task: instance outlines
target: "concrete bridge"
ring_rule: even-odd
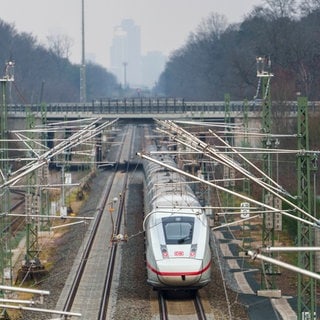
[[[44,116],[48,119],[63,119],[96,117],[100,117],[104,119],[112,119],[116,118],[125,119],[146,119],[150,118],[167,119],[184,119],[225,120],[226,109],[230,118],[235,119],[243,118],[246,109],[248,112],[248,117],[252,118],[260,117],[262,106],[261,101],[250,101],[246,102],[240,101],[232,101],[228,102],[222,101],[186,101],[183,99],[136,98],[132,99],[114,99],[96,100],[89,103],[57,103],[26,105],[7,105],[8,117],[17,118],[25,118],[29,111],[36,117],[42,118]],[[297,102],[286,102],[286,103],[276,107],[277,113],[280,110],[286,110],[286,116],[296,116]],[[314,102],[309,104],[312,111],[320,111],[320,103]]]

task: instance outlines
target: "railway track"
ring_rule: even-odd
[[[82,319],[110,319],[110,313],[117,315],[113,319],[124,319],[132,309],[132,318],[149,319],[156,317],[155,319],[168,319],[172,320],[179,319],[210,319],[221,318],[221,314],[232,314],[231,310],[223,309],[219,304],[217,309],[207,308],[208,300],[218,301],[216,296],[206,295],[206,288],[200,290],[201,299],[197,296],[186,299],[173,299],[165,296],[159,299],[155,292],[148,292],[149,287],[145,288],[145,279],[136,278],[137,273],[143,273],[144,266],[138,265],[134,276],[121,266],[121,277],[122,285],[115,289],[115,284],[111,287],[114,272],[119,269],[115,258],[124,252],[134,240],[119,249],[119,242],[109,240],[121,233],[121,220],[120,215],[115,216],[115,214],[123,212],[126,186],[126,162],[133,153],[133,142],[135,134],[133,130],[127,133],[123,130],[121,134],[124,138],[114,144],[118,146],[118,152],[113,152],[116,159],[111,159],[115,163],[121,163],[120,169],[116,167],[108,172],[109,177],[104,191],[104,196],[94,208],[95,222],[90,226],[89,235],[97,239],[99,231],[95,224],[102,226],[103,245],[94,251],[94,240],[89,246],[89,240],[85,241],[81,248],[82,254],[78,261],[79,267],[75,273],[73,282],[63,307],[55,307],[59,310],[82,313]],[[110,224],[110,205],[115,195],[122,194],[114,212],[114,227],[107,229]],[[130,253],[126,257],[121,256],[122,261],[132,269],[136,260],[127,259],[133,251],[142,255],[143,249],[139,251],[135,242]],[[84,278],[91,274],[99,274],[99,281],[102,289],[90,278],[84,286],[82,294],[79,289]],[[152,139],[151,133],[144,127],[140,127],[143,139]],[[91,262],[94,266],[93,271],[84,271]],[[139,288],[127,280],[131,277],[139,284]],[[105,265],[106,271],[98,270],[98,265]],[[119,298],[120,287],[127,291]],[[129,145],[128,150],[124,151],[120,146]],[[134,313],[139,307],[141,310],[138,317]],[[129,235],[141,230],[137,229],[133,232],[129,230]],[[131,286],[132,290],[128,295],[128,286]],[[99,294],[92,291],[94,290],[99,287]],[[110,291],[116,294],[110,299]],[[132,295],[137,303],[132,304]],[[110,189],[114,185],[118,185],[115,190]],[[107,255],[101,255],[102,251],[107,251]],[[108,311],[113,302],[112,311]],[[162,305],[160,313],[158,303]],[[130,283],[124,287],[123,282]],[[211,291],[217,291],[215,286]],[[123,311],[124,315],[118,316]],[[149,308],[150,299],[152,303]],[[93,286],[89,284],[91,280]],[[137,211],[142,212],[141,208]],[[142,203],[141,199],[137,201]],[[142,300],[142,291],[144,295]],[[68,319],[77,319],[73,317]]]
[[[25,221],[23,220],[24,218],[22,217],[10,217],[10,222],[8,222],[0,232],[3,234],[9,232],[16,233],[22,229],[21,225],[22,225],[21,221]],[[11,194],[15,194],[19,196],[18,198],[14,200],[10,207],[9,212],[9,213],[13,212],[19,208],[20,206],[22,207],[25,203],[25,195],[23,191],[10,190]]]
[[[165,292],[158,291],[159,314],[161,320],[188,320],[188,319],[192,320],[196,319],[201,320],[205,320],[207,319],[205,310],[202,303],[200,298],[197,292],[193,292],[187,293],[186,297],[174,297],[170,296]]]
[[[125,190],[127,189],[128,177],[128,164],[127,169],[124,177],[123,186],[123,190],[119,206],[117,218],[114,225],[114,232],[111,241],[111,248],[110,257],[108,263],[107,273],[104,282],[104,288],[101,300],[99,309],[98,320],[105,320],[107,317],[107,312],[112,283],[115,265],[116,261],[116,257],[118,245],[118,236],[120,235],[121,224],[124,213],[124,208]],[[119,239],[119,241],[126,239]]]
[[[129,162],[125,171],[121,165],[122,170],[119,171],[117,165],[112,172],[111,172],[101,199],[95,211],[95,217],[86,240],[84,248],[72,273],[74,275],[67,293],[65,295],[65,302],[63,307],[63,311],[74,312],[80,312],[83,319],[106,319],[112,281],[114,272],[116,265],[116,261],[118,242],[124,240],[123,235],[120,236],[128,178]],[[134,138],[134,130],[130,127],[122,134],[122,140],[119,144],[116,163],[120,164],[130,156],[132,142]]]

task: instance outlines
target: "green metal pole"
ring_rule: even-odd
[[[50,208],[49,207],[49,190],[46,188],[42,188],[41,186],[40,191],[40,209],[41,215],[43,215],[48,216]],[[40,177],[40,185],[47,185],[49,182],[49,165],[46,165],[39,169],[41,170]],[[41,122],[44,127],[47,125],[47,109],[45,104],[41,102]],[[48,139],[48,133],[46,132],[42,132],[41,135],[41,140],[43,145],[47,147]],[[49,217],[47,221],[48,222],[43,221],[41,227],[45,229],[49,229],[51,223]]]
[[[271,131],[272,127],[271,112],[271,79],[273,75],[270,71],[271,61],[267,58],[257,58],[257,75],[262,85],[261,94],[262,92],[262,132],[264,136],[262,140],[262,145],[265,150],[270,149],[272,145]],[[274,213],[266,213],[263,215],[262,236],[262,246],[274,246],[275,234],[275,217]],[[276,289],[275,280],[275,275],[274,266],[270,263],[266,262],[262,262],[261,285],[262,289]],[[270,177],[272,177],[272,171],[271,154],[267,152],[262,155],[263,167],[263,171]],[[263,202],[274,207],[274,196],[263,189]],[[272,258],[274,253],[269,253]]]
[[[39,183],[37,175],[38,171],[32,171],[28,176],[28,183],[26,189],[26,200],[25,204],[26,216],[26,245],[25,262],[21,269],[22,274],[21,278],[27,275],[32,278],[35,274],[40,273],[44,269],[40,261],[39,254],[38,223],[38,219],[31,218],[29,215],[40,214],[41,202],[40,191],[38,183]],[[29,137],[31,141],[35,139],[35,135],[32,131],[35,127],[35,121],[34,116],[30,110],[28,110],[26,119],[27,121],[26,126],[29,131]],[[30,152],[30,157],[34,156],[33,155],[32,151],[28,151]],[[30,147],[34,148],[34,143],[31,143]]]
[[[225,94],[224,98],[225,106],[225,117],[226,133],[225,139],[228,144],[232,146],[233,144],[233,139],[231,129],[231,119],[230,100],[230,96],[229,94]],[[235,170],[226,166],[224,166],[224,179],[226,179],[224,183],[225,186],[231,188],[229,189],[234,189],[235,183]],[[227,206],[229,206],[233,207],[233,198],[232,196],[229,192],[227,195]]]
[[[10,61],[6,65],[6,71],[4,77],[0,79],[1,85],[1,111],[0,115],[1,119],[0,125],[1,143],[0,141],[1,152],[0,156],[1,160],[0,167],[1,172],[0,179],[1,183],[5,182],[10,174],[10,168],[8,148],[8,136],[7,119],[8,121],[7,112],[7,98],[6,91],[8,82],[14,81],[14,63]],[[10,221],[8,217],[2,215],[0,222],[1,233],[0,238],[0,275],[2,284],[8,285],[12,285],[13,278],[12,273],[12,263],[11,246],[10,242],[11,238],[11,232]],[[1,213],[9,213],[10,209],[10,192],[8,187],[5,187],[1,192],[0,203]],[[6,309],[2,309],[0,315],[1,319],[10,320],[10,318],[7,313]],[[1,290],[0,297],[4,296]]]
[[[248,102],[246,99],[244,102],[243,118],[244,132],[245,132],[243,142],[243,147],[249,147],[248,128],[249,128],[248,113]],[[249,196],[250,194],[250,182],[247,178],[243,180],[243,191],[245,194]],[[248,169],[248,165],[246,162],[244,165],[245,170],[246,169]]]
[[[11,233],[10,222],[8,217],[3,216],[1,220],[1,271],[2,283],[8,285],[12,285],[12,270],[11,247],[10,241],[11,237]],[[3,182],[6,180],[10,173],[9,157],[8,152],[8,139],[7,116],[6,89],[7,89],[7,79],[2,79],[1,82],[2,108],[1,113],[1,158],[2,158],[0,167],[1,171],[1,176],[0,180]],[[10,192],[8,187],[5,187],[5,189],[1,191],[1,213],[9,213],[10,209]]]
[[[308,102],[306,97],[298,97],[298,150],[301,150],[297,158],[298,180],[298,206],[311,214],[312,210],[311,201],[311,155],[305,151],[309,150],[308,110]],[[307,278],[298,273],[298,320],[317,319],[316,310],[316,297],[315,299],[316,281],[312,278]],[[298,221],[298,246],[314,246],[314,229]],[[298,252],[298,267],[314,272],[314,253],[310,251]]]
[[[251,223],[249,219],[247,222],[243,222],[242,229],[242,235],[243,239],[242,244],[243,250],[249,250],[251,247]],[[242,146],[246,148],[247,147],[249,147],[249,143],[248,130],[249,126],[248,115],[248,101],[246,100],[244,101],[243,110],[243,119],[244,133],[244,137],[242,142]],[[250,197],[250,181],[247,177],[243,181],[243,192],[246,196]],[[245,162],[243,165],[244,169],[248,170],[248,164]]]
[[[0,271],[1,283],[4,285],[12,285],[12,268],[11,247],[10,243],[11,233],[10,222],[6,216],[1,216],[0,225],[1,230],[0,241]],[[0,134],[1,144],[0,142],[1,151],[0,159],[1,157],[0,169],[2,174],[0,176],[0,182],[4,182],[9,173],[8,150],[8,140],[7,117],[6,90],[7,79],[1,79],[1,123]],[[5,212],[8,213],[10,210],[10,193],[7,186],[1,193],[0,202],[1,214]],[[11,320],[5,308],[0,311],[0,318],[6,320]],[[5,295],[1,289],[0,296],[2,297]]]

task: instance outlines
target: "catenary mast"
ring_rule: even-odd
[[[82,0],[82,15],[81,13],[82,18],[81,22],[82,28],[81,27],[82,33],[82,56],[81,60],[80,77],[80,102],[84,103],[85,101],[86,103],[86,73],[85,54],[85,37],[84,10],[84,0]]]

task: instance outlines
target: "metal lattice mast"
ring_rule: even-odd
[[[1,172],[0,177],[0,181],[5,182],[10,175],[10,168],[8,148],[8,139],[9,139],[7,123],[7,100],[6,91],[8,82],[14,81],[14,62],[10,61],[6,64],[5,75],[1,80],[0,78],[1,86],[1,129],[0,127],[1,134],[1,157],[0,168]],[[11,284],[12,280],[12,272],[11,249],[9,242],[10,240],[10,230],[8,217],[1,215],[1,221],[0,225],[1,229],[0,247],[0,262],[1,264],[0,268],[1,284]],[[0,203],[1,213],[9,213],[10,209],[10,192],[8,187],[6,187],[0,191]]]
[[[298,206],[311,214],[311,183],[310,179],[311,175],[311,163],[310,154],[303,152],[303,150],[309,151],[308,113],[308,105],[306,97],[298,97],[298,150],[302,150],[301,151],[297,158],[298,172]],[[298,320],[312,319],[316,319],[316,301],[315,297],[316,283],[314,279],[310,277],[305,277],[298,273]],[[298,246],[314,246],[314,229],[298,221]],[[298,253],[298,266],[310,271],[314,271],[314,253],[310,251],[304,251]]]
[[[262,113],[262,132],[265,136],[262,140],[263,149],[270,149],[273,142],[271,136],[272,123],[271,116],[271,79],[273,75],[271,72],[271,60],[265,57],[257,57],[257,76],[259,79],[259,85],[261,85]],[[280,227],[276,223],[279,219],[275,213],[265,213],[263,217],[262,234],[262,246],[274,246],[275,236],[275,230]],[[272,264],[267,262],[262,262],[261,285],[262,289],[276,289],[275,278],[276,273]],[[266,152],[262,154],[263,166],[263,171],[270,177],[272,177],[272,164],[271,153]],[[264,189],[263,192],[263,202],[271,206],[275,207],[275,201],[274,195]],[[272,258],[274,253],[269,253]],[[265,178],[265,182],[268,183],[268,182]]]
[[[81,22],[82,27],[81,31],[82,39],[82,55],[80,71],[80,102],[84,103],[85,101],[86,103],[86,71],[85,52],[85,35],[84,12],[85,12],[84,7],[84,0],[82,0],[82,7],[81,11],[82,23]]]
[[[244,133],[245,131],[243,142],[243,146],[245,147],[249,147],[248,129],[249,125],[248,120],[248,102],[246,99],[244,102],[243,119]],[[243,191],[246,195],[250,195],[250,183],[249,179],[244,179],[243,182]],[[246,163],[244,163],[244,168],[247,169],[248,169],[248,164]]]
[[[38,223],[37,224],[38,219],[36,219],[31,215],[39,215],[41,206],[40,190],[38,184],[38,170],[31,172],[27,177],[27,183],[25,199],[26,223],[26,250],[24,263],[20,271],[22,272],[21,277],[25,277],[27,275],[32,278],[36,272],[43,269],[39,257]],[[29,109],[26,118],[27,122],[26,124],[30,141],[33,141],[35,139],[35,135],[32,131],[35,127],[35,121],[34,116]],[[35,156],[32,151],[36,145],[31,142],[30,147],[32,148],[29,152],[31,157]]]
[[[229,94],[225,94],[224,100],[225,104],[225,116],[226,134],[225,139],[228,144],[229,145],[233,145],[233,139],[231,131],[231,119],[230,100],[230,96]],[[234,168],[231,168],[227,166],[224,166],[223,170],[224,186],[226,187],[233,188],[235,185],[235,172]],[[232,201],[233,203],[233,197],[228,192],[227,197],[227,206],[233,206]]]
[[[49,215],[49,192],[47,188],[43,189],[41,186],[40,193],[40,211],[42,215]],[[39,174],[39,178],[40,185],[48,185],[49,183],[49,164],[38,169]],[[43,127],[45,127],[47,123],[47,109],[45,104],[41,104],[41,122]],[[45,130],[41,134],[41,141],[44,146],[47,146],[48,134]],[[48,219],[48,224],[50,224],[50,219]]]
[[[242,235],[243,237],[242,246],[245,251],[251,247],[251,224],[249,219],[247,222],[243,222],[242,229]],[[249,147],[248,128],[248,102],[246,99],[244,102],[243,118],[244,134],[244,138],[242,143],[244,147]],[[250,197],[250,181],[248,178],[244,178],[243,183],[243,192],[246,196]],[[249,209],[250,203],[246,202],[241,204],[241,206],[246,206],[247,208],[242,209],[241,218],[247,218],[250,216]],[[248,163],[244,161],[243,168],[248,171]]]
[[[231,143],[230,130],[230,125],[229,127],[230,119],[230,96],[229,94],[225,94],[224,98],[225,110],[225,117],[224,121],[227,126],[227,128],[225,129],[227,133],[226,134],[225,139],[228,143],[229,144]],[[231,186],[230,185],[230,180],[229,182],[230,174],[229,168],[228,166],[224,166],[223,171],[224,186],[227,187]],[[229,203],[229,196],[227,200],[227,206]]]

